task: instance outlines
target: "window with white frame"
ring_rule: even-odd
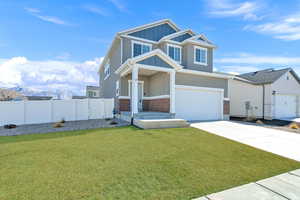
[[[133,40],[132,47],[132,57],[135,57],[151,51],[152,47],[152,45],[150,44],[134,41]]]
[[[110,61],[108,60],[104,68],[104,80],[106,80],[110,75]]]
[[[117,80],[116,83],[116,96],[119,96],[120,92],[120,89],[119,86],[120,88],[119,84],[119,80]]]
[[[181,63],[181,50],[182,48],[180,46],[168,44],[167,46],[168,50],[168,54],[171,58],[177,62]]]
[[[207,48],[198,47],[194,47],[194,63],[196,64],[207,65]]]

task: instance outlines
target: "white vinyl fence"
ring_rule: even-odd
[[[67,121],[85,120],[92,119],[96,119],[113,118],[114,99],[73,99],[71,100],[54,100],[32,101],[6,101],[0,102],[0,126],[7,124],[14,124],[18,125],[25,124],[33,124],[44,123],[57,122],[63,119]]]

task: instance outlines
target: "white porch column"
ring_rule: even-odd
[[[176,71],[174,70],[175,71],[171,71],[170,74],[170,113],[175,113],[175,77]]]
[[[134,114],[138,113],[138,70],[139,70],[137,66],[134,66],[132,70],[132,83],[131,90],[132,88],[131,95],[132,95],[131,98],[131,114],[133,118]]]

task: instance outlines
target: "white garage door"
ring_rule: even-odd
[[[188,120],[219,120],[223,118],[223,89],[199,88],[201,87],[176,86],[175,103],[176,118],[182,118]]]
[[[289,118],[296,117],[296,96],[292,95],[279,95],[279,94],[275,96],[275,115],[277,119],[284,118]]]

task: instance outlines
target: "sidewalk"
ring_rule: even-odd
[[[194,199],[195,200],[300,200],[300,169],[293,171],[283,174],[252,183],[240,186],[220,192],[212,194],[202,197]]]

